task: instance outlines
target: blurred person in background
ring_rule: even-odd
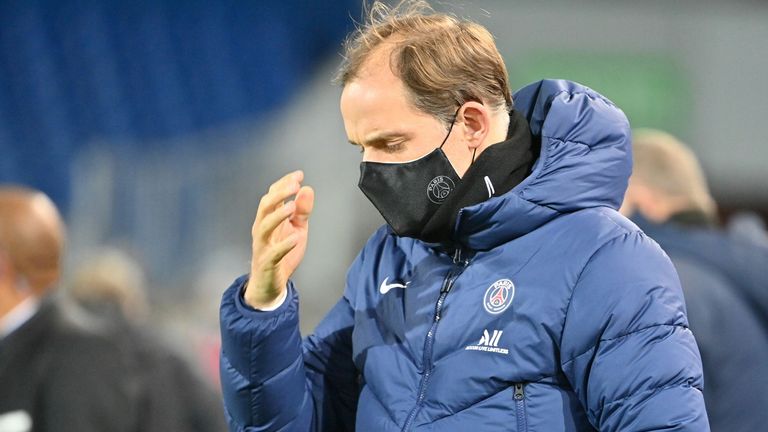
[[[75,271],[69,292],[74,300],[95,316],[122,347],[136,374],[140,404],[142,408],[138,430],[144,432],[179,431],[218,432],[226,429],[220,397],[193,367],[189,361],[171,349],[158,335],[157,329],[150,327],[147,322],[148,312],[144,273],[141,267],[125,253],[115,249],[105,249],[85,260]]]
[[[65,233],[63,223],[56,207],[44,193],[22,187],[0,185],[0,429],[6,432],[47,431],[84,432],[135,431],[141,407],[137,404],[135,382],[121,351],[90,321],[62,302],[54,292],[60,278]]]
[[[629,125],[623,113],[604,97],[581,85],[561,80],[541,80],[510,95],[505,66],[489,32],[479,24],[436,13],[423,2],[408,1],[392,9],[376,1],[367,22],[349,39],[339,77],[342,86],[341,111],[349,141],[362,152],[360,187],[387,221],[371,238],[350,268],[344,294],[311,336],[302,342],[299,332],[297,290],[289,278],[303,257],[315,195],[298,170],[273,183],[259,204],[252,230],[253,257],[249,274],[236,280],[223,296],[221,308],[222,353],[221,372],[226,407],[231,431],[466,431],[709,430],[703,400],[700,356],[685,316],[682,294],[674,268],[658,246],[618,212],[631,169]]]
[[[684,292],[690,324],[701,351],[705,381],[704,395],[713,431],[762,431],[768,423],[768,364],[768,246],[762,242],[766,233],[755,231],[759,225],[751,222],[751,229],[759,235],[753,240],[719,227],[715,203],[711,196],[702,170],[693,152],[673,136],[657,130],[637,130],[633,139],[634,168],[621,212],[630,217],[668,253],[677,269]]]

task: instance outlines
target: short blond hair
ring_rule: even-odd
[[[711,195],[702,169],[695,155],[688,147],[675,137],[663,131],[651,129],[638,129],[633,132],[633,178],[645,185],[672,198],[683,200],[689,209],[701,211],[709,216],[714,216],[716,211],[716,205]]]
[[[450,123],[458,107],[470,101],[486,104],[493,110],[513,108],[505,64],[488,30],[477,23],[436,12],[424,1],[405,0],[392,8],[379,1],[374,2],[366,12],[367,21],[349,36],[344,46],[344,60],[335,80],[343,86],[356,78],[371,53],[384,42],[391,42],[390,66],[394,74],[401,79],[410,96],[411,102],[417,109],[432,115],[446,123]]]

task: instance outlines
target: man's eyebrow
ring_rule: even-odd
[[[374,132],[369,135],[360,143],[355,142],[351,140],[348,140],[350,144],[355,145],[359,145],[370,144],[393,138],[401,138],[407,135],[403,132],[397,131],[385,131],[381,132]]]

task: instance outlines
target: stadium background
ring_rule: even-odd
[[[39,0],[35,1],[0,1],[0,182],[23,183],[47,192],[63,210],[69,227],[68,265],[73,266],[94,249],[107,244],[126,250],[146,268],[156,320],[183,337],[179,339],[198,352],[216,351],[218,297],[230,281],[248,269],[251,222],[258,200],[271,181],[291,169],[304,169],[318,196],[307,255],[295,278],[302,292],[303,330],[310,330],[342,291],[345,269],[369,234],[383,221],[357,189],[359,154],[347,144],[338,108],[340,89],[331,83],[343,38],[361,15],[360,1],[175,1],[135,2]],[[544,77],[573,79],[601,91],[626,111],[633,126],[663,128],[683,138],[699,154],[724,216],[743,209],[768,214],[768,146],[765,138],[768,113],[768,87],[763,85],[768,67],[768,3],[759,1],[604,1],[467,0],[435,5],[488,26],[507,61],[513,88]]]

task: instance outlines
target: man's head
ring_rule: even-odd
[[[120,316],[130,321],[139,322],[145,318],[148,308],[146,297],[145,277],[144,272],[140,265],[128,255],[116,249],[106,249],[100,251],[87,259],[75,270],[72,283],[69,291],[73,299],[90,311],[109,318],[114,319]]]
[[[30,295],[42,296],[58,281],[61,269],[60,264],[64,240],[64,231],[63,224],[57,209],[50,199],[41,192],[16,186],[0,186],[0,316]]]
[[[642,129],[633,132],[633,171],[621,210],[622,214],[629,215],[638,212],[648,219],[655,222],[664,222],[677,213],[694,210],[711,218],[715,215],[715,206],[699,163],[692,151],[670,134],[658,130]]]
[[[406,1],[392,9],[377,1],[371,8],[368,22],[352,34],[346,45],[344,62],[337,78],[343,87],[341,109],[350,142],[362,146],[363,160],[379,162],[403,162],[419,158],[438,147],[445,137],[453,121],[454,125],[443,149],[457,173],[463,175],[475,155],[481,153],[487,146],[505,140],[509,120],[508,113],[512,106],[506,68],[489,32],[478,24],[434,12],[424,1]]]

